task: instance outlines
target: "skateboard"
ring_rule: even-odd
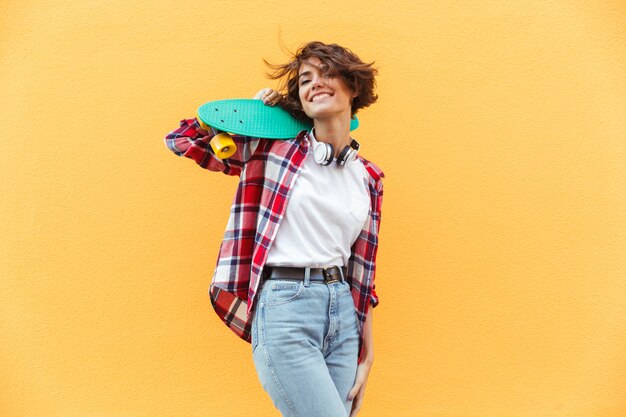
[[[218,158],[225,159],[233,155],[237,148],[229,133],[253,137],[282,140],[294,138],[303,129],[309,130],[314,126],[310,123],[295,119],[290,113],[277,105],[273,106],[267,105],[260,99],[227,99],[207,102],[198,108],[197,114],[201,127],[209,126],[221,131],[211,139],[210,145]],[[350,124],[350,131],[354,130],[360,125],[355,115]]]

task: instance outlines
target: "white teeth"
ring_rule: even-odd
[[[322,98],[329,97],[330,95],[326,93],[322,93],[324,94],[321,94],[314,96],[312,100],[310,101],[317,101],[317,100]]]

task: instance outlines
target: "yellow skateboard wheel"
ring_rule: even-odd
[[[232,138],[228,133],[223,132],[216,135],[211,139],[210,144],[214,152],[218,158],[223,159],[228,158],[234,154],[236,150],[236,146]]]

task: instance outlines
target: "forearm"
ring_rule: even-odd
[[[364,326],[363,356],[363,362],[372,365],[374,356],[373,341],[373,311],[374,309],[371,305],[368,310],[368,313],[366,318],[366,322]]]
[[[203,129],[200,124],[199,119],[194,117],[190,119],[184,119],[180,121],[179,128],[167,134],[164,140],[167,147],[178,156],[184,156],[194,160],[200,167],[213,171],[220,171],[228,175],[240,175],[244,165],[254,152],[259,144],[266,139],[257,138],[253,138],[241,135],[231,135],[232,139],[237,147],[235,153],[228,158],[222,160],[217,157],[211,147],[210,142],[215,135],[221,131],[208,127],[208,131]]]

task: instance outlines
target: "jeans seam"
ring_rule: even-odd
[[[254,312],[252,324],[252,333],[254,337],[254,339],[252,345],[252,353],[254,353],[259,343],[259,338],[258,325],[257,320],[258,310],[261,306],[257,303],[255,312]]]
[[[263,332],[263,340],[262,347],[265,358],[269,369],[272,376],[272,380],[277,387],[282,397],[286,402],[294,417],[300,417],[296,410],[293,404],[287,396],[281,383],[278,377],[275,372],[274,368],[272,364],[271,358],[265,346],[264,330]],[[261,310],[260,314],[264,313]]]

